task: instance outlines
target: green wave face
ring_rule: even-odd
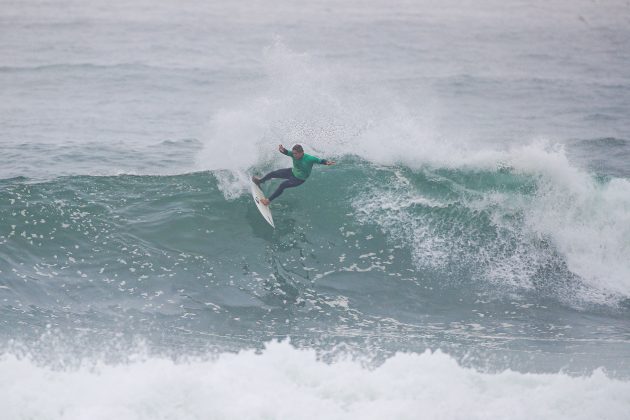
[[[66,337],[88,336],[90,342],[137,335],[156,343],[174,342],[186,348],[209,341],[222,347],[238,348],[289,335],[296,341],[351,342],[377,339],[377,350],[456,346],[480,334],[494,333],[499,346],[512,346],[515,340],[502,341],[502,336],[536,340],[551,333],[557,325],[537,323],[551,312],[568,314],[626,312],[623,293],[573,272],[562,242],[562,228],[545,230],[538,220],[541,210],[553,218],[553,207],[565,216],[580,221],[575,209],[563,209],[562,196],[553,191],[557,204],[548,208],[548,180],[505,168],[494,171],[391,167],[379,167],[355,159],[332,170],[320,171],[299,188],[288,190],[271,205],[277,227],[274,231],[261,217],[245,189],[234,199],[224,198],[225,174],[205,172],[173,176],[64,177],[42,183],[19,178],[2,181],[0,196],[2,223],[0,261],[3,335],[38,341],[51,331],[60,331]],[[612,337],[623,332],[623,324],[608,321]],[[601,321],[578,321],[576,329],[590,329]],[[604,180],[597,188],[611,188]],[[275,186],[267,183],[267,194]]]

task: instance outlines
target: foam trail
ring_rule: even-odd
[[[403,419],[432,418],[457,419],[471,418],[554,419],[624,419],[630,409],[630,382],[611,379],[599,369],[589,376],[573,377],[563,374],[523,374],[511,371],[490,375],[459,366],[455,360],[441,352],[417,354],[398,354],[372,371],[355,362],[341,361],[330,364],[318,361],[313,350],[298,350],[284,343],[269,343],[261,355],[251,351],[222,355],[215,361],[192,360],[178,363],[162,358],[145,358],[128,364],[87,366],[69,370],[53,370],[5,354],[0,361],[0,384],[5,391],[0,397],[5,417],[13,419],[35,418],[48,420],[101,419],[233,419],[237,418],[314,419],[373,419],[392,418]]]

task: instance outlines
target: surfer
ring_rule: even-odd
[[[286,179],[278,187],[274,193],[268,198],[263,198],[259,201],[264,205],[267,206],[287,188],[297,187],[306,181],[311,172],[313,164],[317,163],[327,165],[334,165],[336,162],[325,159],[320,159],[311,155],[305,154],[302,146],[296,143],[290,151],[283,147],[283,145],[279,145],[279,150],[281,153],[291,157],[293,162],[293,168],[280,169],[269,173],[262,178],[252,177],[252,181],[259,186],[266,181],[273,178],[277,178]]]

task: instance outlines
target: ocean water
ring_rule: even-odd
[[[0,419],[467,419],[471,418],[626,419],[630,410],[630,27],[630,3],[623,1],[287,1],[0,1]],[[306,184],[286,192],[272,204],[276,230],[267,225],[250,199],[248,177],[290,165],[276,148],[301,143],[310,154],[337,160],[337,166],[317,166]],[[269,195],[276,183],[263,185]]]

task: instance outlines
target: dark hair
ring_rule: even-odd
[[[292,151],[297,152],[303,153],[304,151],[302,146],[298,144],[297,144],[293,146]]]

